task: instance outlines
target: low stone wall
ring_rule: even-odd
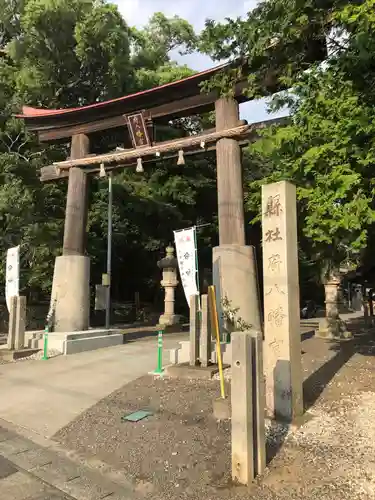
[[[44,329],[45,325],[46,318],[49,308],[49,303],[43,303],[39,304],[27,304],[26,321],[26,330],[39,330]],[[5,303],[0,303],[0,332],[4,333],[8,333],[8,328],[9,314]]]
[[[190,340],[184,341],[179,341],[179,347],[175,348],[169,350],[170,362],[173,366],[175,364],[188,363],[190,359]],[[231,365],[232,359],[232,344],[223,342],[221,344],[221,348],[223,363],[226,364]],[[217,354],[216,347],[213,340],[211,355],[210,361],[215,364],[217,363]]]
[[[115,303],[112,305],[111,318],[111,325],[120,325],[138,322],[143,325],[152,325],[157,324],[161,313],[153,311],[151,306],[147,305],[142,306],[140,313],[136,314],[135,305],[130,303]],[[27,304],[26,323],[26,330],[44,330],[46,319],[49,309],[49,302],[43,303]],[[9,315],[5,301],[0,301],[0,333],[8,333],[8,325]],[[105,323],[105,311],[95,311],[92,307],[90,317],[90,327],[102,327]]]

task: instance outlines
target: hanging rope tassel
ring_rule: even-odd
[[[142,159],[140,158],[137,159],[137,163],[136,172],[139,173],[143,173],[144,171],[142,163]]]
[[[101,162],[100,167],[99,177],[104,178],[102,177],[106,177],[106,173],[104,163],[102,163]]]
[[[179,150],[178,154],[178,158],[177,165],[185,165],[184,153],[183,150]]]

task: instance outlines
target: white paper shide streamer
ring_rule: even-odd
[[[5,289],[6,301],[8,312],[10,309],[10,297],[19,295],[19,263],[20,247],[18,246],[8,249],[7,253],[6,266],[6,284]]]
[[[190,307],[190,296],[198,294],[197,279],[196,243],[196,239],[195,235],[196,227],[190,228],[178,231],[174,231],[175,243],[180,275],[186,299]]]

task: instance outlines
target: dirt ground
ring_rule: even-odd
[[[230,470],[230,422],[217,423],[212,417],[212,400],[219,396],[219,381],[154,380],[151,376],[143,377],[125,386],[94,406],[53,437],[67,448],[76,450],[89,456],[94,456],[116,468],[133,481],[135,491],[141,498],[157,500],[184,499],[280,500],[284,499],[313,500],[375,499],[375,343],[371,336],[363,333],[357,323],[355,341],[339,344],[312,338],[304,340],[302,344],[302,357],[305,380],[304,387],[305,406],[309,417],[299,429],[268,423],[267,436],[268,467],[265,474],[248,488],[232,485]],[[122,422],[120,417],[138,409],[150,409],[154,414],[139,423]]]

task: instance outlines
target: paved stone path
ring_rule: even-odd
[[[2,500],[21,500],[25,499],[30,500],[68,500],[73,497],[65,496],[63,492],[46,484],[27,473],[18,470],[13,464],[0,455],[0,488]]]
[[[0,500],[136,500],[137,495],[125,478],[94,458],[90,461],[59,447],[48,439],[82,412],[124,384],[156,368],[157,340],[151,337],[110,348],[42,361],[29,360],[0,366],[1,397],[0,402]],[[164,356],[167,363],[169,354],[168,349],[178,345],[178,341],[186,338],[186,334],[170,334],[165,336]]]
[[[156,368],[157,358],[157,337],[149,337],[129,342],[123,345],[67,356],[60,356],[47,361],[37,360],[22,361],[0,365],[1,396],[0,401],[0,418],[43,437],[52,437],[56,432],[78,416],[82,412],[125,384],[143,375]],[[164,363],[169,362],[169,348],[177,347],[179,341],[187,338],[187,334],[165,334],[164,339]]]
[[[4,428],[0,426],[0,500],[99,500],[103,499],[110,500],[136,500],[137,496],[124,478],[118,478],[117,482],[110,479],[106,473],[101,474],[98,469],[94,470],[88,465],[69,459],[65,451],[57,451],[52,447],[48,448],[41,446],[17,433]]]

